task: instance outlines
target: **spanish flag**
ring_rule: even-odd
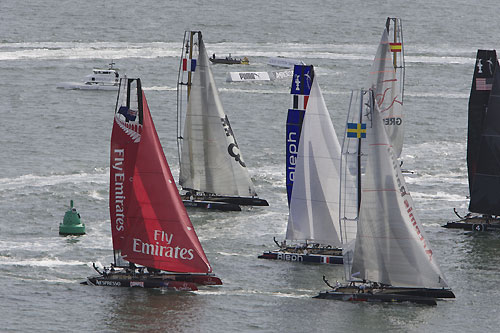
[[[402,50],[402,43],[388,43],[390,44],[390,48],[391,52],[401,52]]]

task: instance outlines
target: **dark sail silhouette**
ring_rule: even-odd
[[[500,215],[500,197],[498,192],[500,187],[500,72],[495,51],[478,50],[478,52],[469,106],[468,162],[469,176],[470,201],[469,210],[475,213],[494,215]]]

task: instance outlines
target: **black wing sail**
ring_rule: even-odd
[[[497,66],[497,56],[495,50],[478,50],[476,60],[470,96],[469,103],[468,126],[467,164],[468,168],[469,192],[472,198],[472,187],[474,180],[474,176],[477,169],[477,163],[479,155],[481,136],[489,98],[492,87],[493,75]]]
[[[476,171],[473,177],[473,181],[471,189],[471,196],[469,210],[472,212],[491,215],[500,215],[500,68],[495,66],[492,85],[487,107],[483,122],[477,157]],[[489,88],[488,83],[487,84],[485,88]],[[496,57],[494,63],[496,66]]]

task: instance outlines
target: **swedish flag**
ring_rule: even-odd
[[[347,126],[347,137],[350,138],[366,138],[366,124],[364,123],[348,123]]]

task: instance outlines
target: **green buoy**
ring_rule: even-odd
[[[70,201],[70,210],[66,211],[63,221],[59,227],[59,235],[85,235],[85,225],[81,223],[80,219],[80,215],[77,211],[73,206],[73,200]]]

